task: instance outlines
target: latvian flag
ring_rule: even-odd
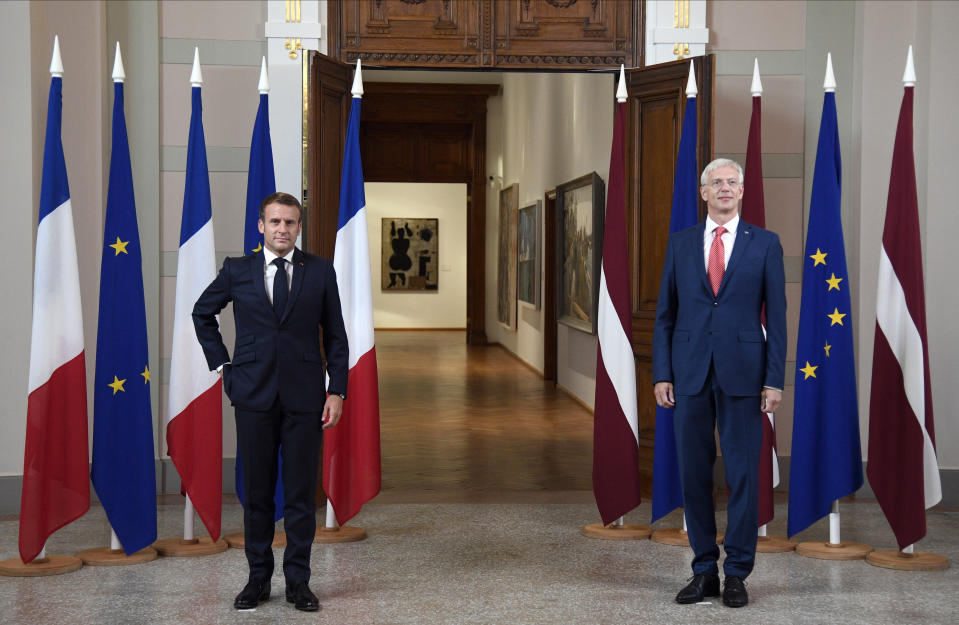
[[[202,123],[201,77],[197,52],[192,78],[192,115],[190,125],[176,287],[173,340],[170,370],[169,404],[166,420],[166,435],[169,453],[181,479],[181,489],[189,498],[214,541],[219,538],[221,521],[222,475],[222,407],[220,374],[210,370],[196,335],[191,313],[197,299],[216,276],[212,209],[204,133]]]
[[[918,542],[926,533],[926,510],[941,501],[941,486],[936,452],[926,324],[920,230],[913,149],[913,125],[914,71],[910,72],[912,57],[910,48],[905,89],[895,138],[886,215],[879,264],[877,308],[870,405],[869,451],[867,473],[871,485],[901,549]]]
[[[362,85],[359,60],[352,90],[353,94],[344,155],[341,183],[338,228],[335,245],[334,264],[349,348],[348,395],[339,424],[325,432],[323,485],[335,513],[337,521],[341,526],[358,513],[362,506],[379,492],[381,484],[378,383],[373,324],[372,285],[363,175],[359,143]]]
[[[608,185],[598,308],[598,340],[594,418],[593,490],[602,521],[607,525],[641,504],[638,464],[638,412],[634,359],[631,341],[631,311],[628,276],[625,206],[625,123],[627,103],[621,100],[616,106]],[[621,90],[625,93],[621,78]]]
[[[61,139],[63,69],[58,44],[55,40],[42,175],[36,244],[27,421],[19,535],[19,553],[24,564],[30,562],[41,552],[48,537],[57,530],[83,515],[89,509],[88,434],[84,347],[79,278],[72,210],[64,155]]]

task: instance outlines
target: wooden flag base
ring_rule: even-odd
[[[582,528],[582,534],[587,537],[606,540],[644,540],[649,538],[652,532],[650,526],[635,524],[625,523],[621,525],[588,524]]]
[[[157,551],[151,547],[147,547],[136,552],[128,556],[122,549],[113,550],[109,547],[98,547],[79,552],[77,556],[85,565],[98,566],[116,566],[140,564],[154,560],[158,557]]]
[[[873,566],[898,570],[923,571],[938,571],[950,568],[950,563],[947,557],[928,552],[916,551],[911,554],[896,550],[884,550],[882,551],[873,551],[866,556],[866,561]]]
[[[315,535],[314,543],[340,543],[361,541],[367,538],[367,532],[362,528],[351,526],[345,526],[333,528],[328,528],[324,526],[318,526]]]
[[[245,548],[245,536],[243,531],[227,534],[224,537],[230,548],[243,549]],[[280,531],[275,533],[271,548],[281,548],[286,546],[287,542],[285,532]]]
[[[228,550],[228,543],[222,538],[214,542],[209,536],[191,540],[186,540],[182,538],[171,538],[159,540],[152,545],[157,551],[160,556],[169,557],[193,557],[211,555]]]
[[[0,562],[0,575],[14,577],[37,577],[57,575],[73,572],[81,568],[84,563],[78,558],[73,556],[49,555],[43,558],[37,558],[29,563],[24,564],[19,557],[10,559]]]
[[[669,528],[667,529],[656,530],[652,532],[651,539],[658,543],[676,546],[689,546],[688,533],[681,528]],[[721,545],[724,540],[724,532],[717,532],[716,543]]]
[[[865,558],[869,552],[873,551],[872,547],[861,543],[849,542],[843,542],[836,544],[819,541],[809,541],[796,544],[795,552],[805,557],[830,560],[860,560]]]
[[[797,543],[788,539],[786,536],[776,535],[758,536],[756,551],[760,553],[782,553],[792,551],[796,549]]]

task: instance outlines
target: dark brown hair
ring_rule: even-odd
[[[259,206],[259,220],[264,221],[265,210],[266,206],[275,203],[287,206],[295,206],[299,214],[299,222],[302,222],[302,207],[297,198],[287,193],[281,192],[276,192],[265,197]]]

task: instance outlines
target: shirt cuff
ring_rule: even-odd
[[[783,389],[775,387],[769,386],[764,385],[763,388],[777,391],[781,393],[783,392]]]
[[[230,362],[228,361],[220,365],[216,368],[216,372],[219,373],[221,373],[223,369],[223,368],[226,364],[230,364]]]

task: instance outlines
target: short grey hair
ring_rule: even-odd
[[[733,167],[738,171],[740,184],[742,184],[744,180],[744,171],[741,165],[737,162],[731,159],[724,158],[720,158],[714,160],[707,165],[702,172],[700,181],[702,186],[706,186],[707,184],[709,173],[721,167]]]

